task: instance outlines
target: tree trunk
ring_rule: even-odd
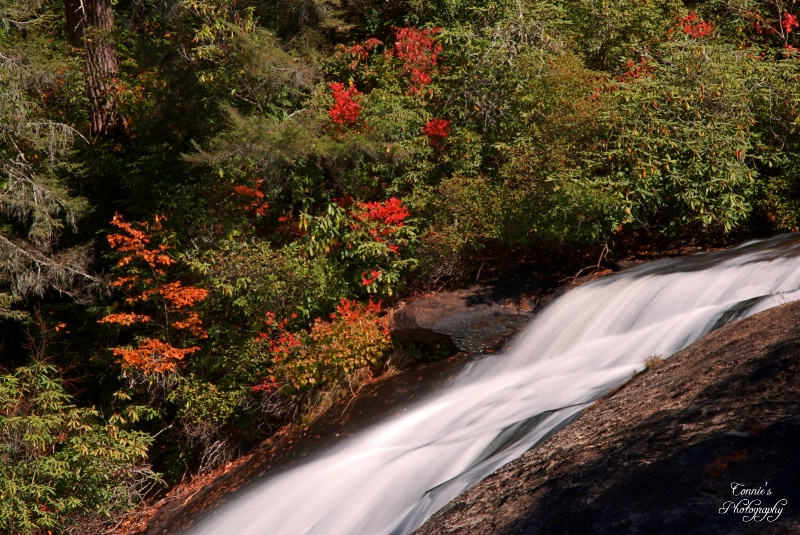
[[[118,109],[118,79],[119,69],[115,42],[113,34],[114,20],[110,0],[64,0],[68,39],[73,46],[84,49],[86,91],[91,105],[91,134],[112,137],[124,132],[124,123]]]
[[[70,44],[77,48],[83,48],[84,23],[86,18],[82,0],[64,0],[65,13],[67,34]]]

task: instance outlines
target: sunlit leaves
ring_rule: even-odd
[[[187,356],[198,350],[199,346],[180,347],[166,341],[178,338],[195,341],[209,337],[198,314],[192,309],[207,297],[208,291],[202,288],[184,285],[180,280],[169,280],[167,269],[179,263],[168,254],[170,248],[164,241],[163,217],[155,216],[153,223],[144,222],[137,225],[126,222],[118,213],[111,222],[120,232],[107,235],[109,244],[121,256],[116,265],[123,271],[121,275],[112,285],[126,290],[128,305],[150,311],[145,314],[134,312],[118,312],[107,315],[98,322],[126,327],[137,325],[144,328],[152,336],[143,336],[130,346],[114,347],[112,351],[122,364],[123,369],[129,368],[148,375],[174,373]]]
[[[350,375],[360,369],[379,370],[391,345],[387,327],[387,318],[381,314],[381,307],[373,303],[364,305],[343,298],[329,320],[316,319],[309,332],[302,331],[292,332],[287,328],[288,320],[277,321],[273,313],[268,313],[265,321],[266,331],[261,333],[257,340],[268,352],[272,363],[263,380],[252,388],[257,392],[265,391],[291,394],[313,389],[329,388],[346,381]]]
[[[157,481],[157,475],[139,464],[145,459],[150,440],[144,433],[132,432],[125,428],[126,419],[132,420],[141,414],[131,406],[127,417],[116,413],[105,422],[95,409],[74,407],[72,396],[67,394],[55,367],[41,362],[36,362],[0,376],[0,530],[16,533],[31,534],[49,530],[58,531],[131,509]]]
[[[599,146],[593,171],[596,184],[615,193],[625,206],[628,223],[657,224],[675,231],[681,225],[720,226],[727,231],[742,224],[752,211],[758,190],[759,172],[768,152],[759,133],[759,110],[764,103],[779,99],[784,89],[773,83],[771,72],[777,65],[748,51],[740,51],[731,47],[674,43],[661,49],[659,63],[653,74],[611,89],[616,107],[606,118],[610,129],[605,140]],[[685,23],[693,29],[694,19]]]

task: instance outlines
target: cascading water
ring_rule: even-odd
[[[191,529],[191,535],[338,534],[405,534],[413,531],[450,500],[574,419],[583,408],[629,377],[651,355],[667,357],[720,325],[800,297],[800,236],[786,235],[768,240],[748,243],[725,251],[654,262],[580,286],[557,299],[541,312],[506,354],[486,358],[470,366],[447,388],[408,408],[404,414],[380,423],[308,462],[258,484]]]

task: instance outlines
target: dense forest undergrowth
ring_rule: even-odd
[[[225,464],[287,423],[304,421],[396,364],[385,311],[401,298],[470,282],[523,264],[564,276],[633,256],[722,243],[798,228],[800,194],[798,128],[798,11],[794,0],[514,0],[479,1],[257,0],[17,0],[0,4],[0,530],[11,533],[104,532],[140,502],[186,477]]]

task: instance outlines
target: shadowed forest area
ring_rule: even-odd
[[[0,4],[0,531],[11,533],[102,533],[168,486],[231,461],[288,423],[306,423],[369,380],[409,362],[433,358],[421,348],[401,347],[389,334],[387,311],[401,299],[475,281],[486,263],[508,268],[524,264],[556,273],[612,263],[645,248],[719,244],[741,236],[796,230],[800,216],[798,109],[800,102],[800,6],[793,0],[431,0],[285,0],[11,0]]]

